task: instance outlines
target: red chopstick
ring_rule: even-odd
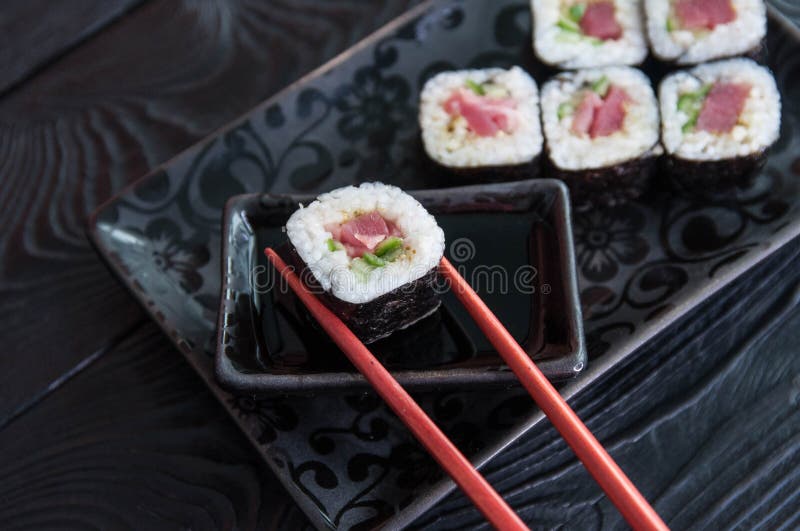
[[[271,248],[266,248],[265,254],[317,321],[384,400],[484,515],[490,523],[500,530],[528,530],[527,526],[418,405],[344,323],[307,290],[298,277]]]
[[[547,416],[629,524],[636,530],[664,530],[669,529],[651,506],[585,425],[477,294],[446,258],[442,258],[440,269],[442,274],[451,284],[451,289],[476,322],[480,328],[538,405]]]

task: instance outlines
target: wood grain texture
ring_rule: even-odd
[[[658,338],[644,348],[640,361],[616,368],[593,388],[572,400],[574,408],[673,529],[791,529],[797,527],[800,450],[800,346],[800,269],[794,265],[800,253],[800,241],[795,241],[788,250],[761,266],[751,281],[728,288],[722,298],[704,306],[683,325],[681,332]],[[487,478],[535,528],[626,529],[623,519],[547,423],[543,423],[486,466]],[[444,529],[487,528],[480,516],[458,492],[413,525],[417,529]]]
[[[83,234],[86,216],[113,193],[402,12],[410,2],[182,2],[151,1],[88,39],[0,99],[0,313],[3,348],[0,357],[0,466],[5,484],[0,497],[0,528],[263,529],[303,529],[306,521],[240,435],[166,340],[148,325],[144,340],[139,332],[119,349],[113,347],[143,320],[143,312],[99,261]],[[52,17],[41,20],[45,25],[74,10],[72,3],[48,4]],[[96,356],[102,360],[89,371],[64,383],[62,378]]]
[[[71,3],[68,9],[59,8],[53,9],[53,2],[46,0],[5,0],[0,11],[0,94],[5,92],[57,58],[139,4],[143,0],[83,0]]]
[[[364,4],[356,1],[263,2],[243,0],[220,2],[163,0],[147,2],[89,39],[0,100],[0,220],[4,229],[0,234],[0,316],[4,323],[0,337],[6,347],[0,355],[0,424],[29,405],[61,375],[79,365],[88,356],[104,350],[144,315],[98,260],[83,232],[86,216],[113,193],[343,49],[407,8],[409,1]],[[74,14],[70,4],[50,8]]]
[[[352,1],[218,2],[152,0],[68,53],[0,100],[0,317],[3,321],[0,384],[0,524],[1,529],[233,529],[304,529],[305,521],[190,370],[152,325],[141,325],[143,314],[105,270],[83,238],[83,220],[97,204],[132,180],[231,119],[396,14],[412,2],[367,3]],[[675,527],[798,527],[798,453],[797,314],[780,326],[771,316],[783,309],[761,309],[764,319],[748,321],[732,336],[718,329],[700,336],[697,329],[652,348],[641,367],[621,367],[575,403],[584,417]],[[535,430],[489,466],[490,478],[531,523],[541,527],[616,528],[622,523],[551,429]],[[486,525],[462,499],[454,495],[416,526],[445,529],[480,527]],[[93,356],[100,360],[65,383],[60,377]],[[768,342],[747,343],[747,334],[768,338]],[[727,323],[732,331],[739,322],[729,315]],[[777,1],[797,11],[791,0]]]
[[[256,456],[225,412],[166,341],[154,324],[141,325],[129,338],[0,432],[0,530],[43,529],[308,529],[305,518]]]

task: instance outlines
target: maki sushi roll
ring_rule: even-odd
[[[770,71],[749,59],[739,58],[701,65],[687,71],[676,72],[663,80],[659,90],[662,121],[662,140],[667,155],[666,166],[675,183],[681,188],[692,190],[728,185],[743,184],[763,166],[768,149],[778,140],[780,133],[781,107],[780,97],[775,80]]]
[[[291,257],[307,284],[320,288],[322,301],[346,323],[363,342],[370,343],[413,324],[436,311],[441,303],[436,290],[438,266],[444,252],[444,234],[434,219],[417,200],[396,187],[378,183],[366,183],[357,187],[349,186],[323,194],[307,206],[299,208],[287,221],[286,230],[291,248]]]
[[[644,0],[645,6],[647,31],[653,52],[659,59],[680,64],[694,64],[737,55],[750,55],[757,57],[761,54],[766,33],[766,8],[763,0]]]
[[[637,0],[531,0],[533,20],[533,47],[536,54],[543,62],[557,68],[570,69],[617,65],[637,65],[643,62],[647,54],[647,45],[642,21],[641,2]]]
[[[538,164],[543,142],[539,114],[539,98],[537,84],[522,68],[513,67],[507,70],[497,68],[443,72],[427,81],[420,95],[419,118],[424,148],[429,158],[439,166],[472,180],[513,180],[537,177],[539,168]]]
[[[629,67],[607,67],[562,73],[546,83],[542,91],[543,124],[548,164],[555,176],[565,181],[570,188],[572,197],[578,206],[589,204],[610,206],[640,196],[645,190],[656,165],[657,158],[662,152],[659,141],[659,123],[658,104],[649,79],[639,70]]]

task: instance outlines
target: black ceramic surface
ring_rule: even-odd
[[[412,192],[443,228],[447,244],[446,256],[470,282],[548,377],[561,380],[576,376],[585,366],[585,351],[575,273],[568,195],[563,183],[544,179],[523,182]],[[263,393],[290,391],[327,391],[368,385],[293,296],[281,292],[262,251],[267,246],[280,250],[287,245],[283,225],[300,202],[309,203],[310,196],[264,195],[242,195],[229,200],[224,214],[222,291],[216,357],[218,380],[235,391]],[[403,385],[416,389],[452,387],[470,384],[507,384],[516,380],[453,294],[445,291],[439,311],[411,327],[369,346]]]
[[[360,528],[408,523],[453,488],[407,432],[372,393],[346,394],[314,398],[256,400],[226,393],[215,383],[213,361],[220,274],[219,261],[222,209],[227,198],[243,192],[317,193],[349,183],[379,178],[406,188],[437,188],[454,180],[434,171],[421,157],[414,106],[419,89],[426,78],[441,69],[521,63],[542,83],[546,72],[532,61],[528,2],[513,0],[493,2],[471,1],[424,4],[344,55],[274,97],[226,129],[180,155],[98,210],[90,231],[99,250],[227,407],[299,504],[319,527]],[[784,104],[782,136],[763,171],[751,186],[724,197],[658,194],[613,210],[580,212],[573,216],[576,257],[590,363],[587,371],[561,391],[570,398],[626,358],[633,351],[775,251],[800,232],[800,197],[798,190],[800,139],[795,133],[800,119],[800,43],[796,29],[771,11],[768,46]],[[483,463],[541,419],[524,393],[517,389],[423,393],[416,398],[474,462]]]

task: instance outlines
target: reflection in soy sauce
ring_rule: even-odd
[[[267,354],[271,372],[282,373],[310,373],[336,371],[354,371],[355,369],[293,293],[277,293],[270,304],[266,304],[254,314],[266,319],[275,318],[283,335],[283,343],[289,347],[269,351],[265,343],[259,343],[260,356]],[[475,348],[465,330],[444,305],[431,315],[407,328],[396,332],[390,336],[369,345],[370,349],[388,369],[426,369],[466,363],[475,356]],[[458,348],[444,348],[450,342]]]

